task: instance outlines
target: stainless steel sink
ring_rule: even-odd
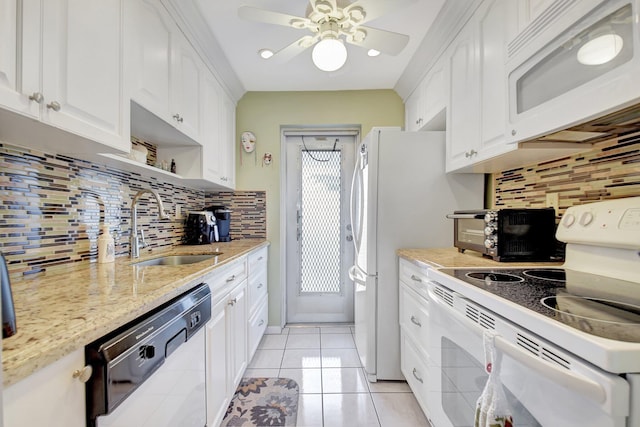
[[[138,266],[177,266],[196,263],[212,259],[223,253],[221,252],[214,252],[214,253],[199,255],[177,255],[167,256],[136,262],[131,263],[131,265]]]

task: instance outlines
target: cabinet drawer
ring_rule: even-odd
[[[401,370],[405,377],[416,399],[420,405],[427,418],[429,418],[429,409],[427,406],[427,400],[429,388],[428,369],[429,363],[427,357],[420,353],[411,339],[403,331],[401,334]]]
[[[261,300],[267,293],[267,269],[265,265],[263,268],[255,272],[251,272],[248,282],[249,304],[249,310],[250,316],[253,312],[257,305]]]
[[[248,360],[251,360],[255,352],[266,329],[268,321],[268,298],[266,295],[261,301],[257,310],[253,317],[250,318],[248,332],[248,348],[249,354]]]
[[[428,267],[422,268],[400,257],[399,262],[399,275],[400,281],[406,284],[419,294],[426,298],[428,294],[428,289],[427,284],[429,280],[428,277]]]
[[[249,274],[253,274],[253,272],[258,270],[262,268],[266,268],[267,264],[268,251],[268,247],[264,247],[253,252],[248,255],[248,264]]]
[[[218,268],[213,272],[208,281],[207,281],[211,289],[213,299],[228,292],[247,278],[246,263],[246,257],[232,262],[232,263]]]
[[[400,320],[399,318],[401,328],[424,349],[428,343],[429,333],[429,302],[415,292],[403,283],[400,288],[400,306],[399,304]]]

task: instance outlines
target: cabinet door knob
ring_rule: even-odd
[[[235,277],[237,276],[233,275],[228,278],[226,280],[227,283],[234,281],[237,278]]]
[[[265,320],[261,319],[258,325],[258,326],[262,326],[264,323],[264,321]]]
[[[234,298],[228,301],[228,305],[233,306],[236,304],[237,300],[237,298]]]
[[[257,289],[259,289],[263,287],[263,283],[261,283],[257,285]]]
[[[39,92],[34,92],[33,94],[29,96],[29,99],[39,104],[44,100],[44,96]]]
[[[411,275],[411,279],[417,282],[423,283],[422,282],[422,280],[418,277],[414,275]]]
[[[73,372],[72,377],[78,379],[80,382],[85,383],[91,378],[92,374],[92,366],[88,365],[87,365],[82,368],[83,369],[78,369]]]
[[[52,101],[52,102],[46,105],[48,109],[51,109],[57,112],[61,110],[61,105],[56,101]]]
[[[513,136],[515,136],[517,133],[518,132],[514,129],[512,129],[511,134]]]
[[[184,122],[183,121],[183,118],[178,114],[174,114],[173,117],[174,119],[180,123]]]

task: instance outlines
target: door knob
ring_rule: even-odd
[[[347,241],[351,242],[353,240],[353,236],[351,235],[347,235],[346,238]]]

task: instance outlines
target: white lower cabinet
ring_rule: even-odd
[[[429,384],[428,371],[429,361],[428,356],[421,351],[421,346],[415,342],[403,331],[401,331],[401,370],[406,379],[408,384],[426,417],[430,419],[430,413],[427,405],[429,389]]]
[[[207,426],[218,426],[222,420],[231,399],[266,329],[268,312],[268,301],[266,291],[266,273],[267,247],[252,252],[247,256],[215,271],[205,279],[212,291],[212,316],[207,326],[206,385],[207,393]],[[265,291],[255,305],[251,303],[252,289],[263,289],[255,284],[262,283]]]
[[[251,360],[255,352],[266,329],[268,321],[268,300],[267,277],[268,247],[263,247],[248,255],[248,299],[249,303],[248,344],[248,360]]]
[[[429,365],[429,356],[427,350],[427,346],[429,338],[429,305],[427,285],[428,281],[427,268],[421,268],[403,259],[399,259],[399,285],[400,289],[399,306],[399,319],[401,330],[401,370],[424,413],[429,419],[429,410],[427,402],[429,387],[428,369]]]
[[[229,295],[227,302],[227,324],[228,364],[230,386],[229,393],[233,394],[245,371],[248,363],[247,354],[247,327],[246,282],[235,288]]]
[[[218,426],[222,420],[226,412],[231,397],[228,391],[230,387],[226,368],[227,364],[227,335],[226,331],[227,325],[227,301],[223,300],[213,304],[211,319],[206,327],[206,385],[207,407],[207,426]]]
[[[3,394],[4,427],[46,426],[51,427],[86,427],[85,400],[85,384],[78,379],[74,377],[74,371],[84,369],[84,349],[80,349],[47,366],[19,382],[4,389]]]
[[[250,361],[255,353],[267,327],[268,319],[268,299],[266,294],[249,320],[248,331],[248,353],[249,355],[248,360]]]

